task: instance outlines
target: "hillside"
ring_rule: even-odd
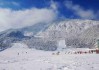
[[[98,29],[99,31],[98,25],[99,27],[99,21],[89,20],[71,19],[73,20],[67,20],[55,23],[48,28],[48,29],[43,32],[40,32],[36,35],[38,36],[46,38],[44,39],[56,40],[54,41],[62,40],[66,40],[66,43],[67,47],[70,46],[74,47],[78,47],[83,48],[81,47],[93,48],[95,43],[99,36],[98,32],[99,33]]]
[[[23,28],[19,29],[15,29],[7,30],[3,32],[0,33],[0,43],[1,41],[0,46],[1,44],[0,48],[3,49],[1,48],[5,49],[10,46],[11,47],[13,42],[17,42],[21,43],[19,42],[25,43],[27,44],[29,48],[34,48],[39,50],[54,51],[58,48],[58,41],[61,40],[65,40],[66,46],[66,47],[85,48],[83,47],[90,48],[94,48],[94,45],[99,36],[99,21],[92,20],[88,20],[74,19],[69,20],[68,18],[68,20],[60,21],[55,22],[47,24],[40,23],[36,25]],[[37,28],[38,27],[40,28]]]

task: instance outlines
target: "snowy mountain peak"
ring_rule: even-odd
[[[46,31],[45,29],[45,32],[42,32],[36,35],[46,35],[44,36],[48,35],[48,37],[51,36],[55,36],[53,35],[58,36],[59,34],[59,37],[68,37],[75,36],[80,34],[87,29],[96,25],[99,25],[99,21],[87,20],[73,19],[72,20],[68,20],[62,21],[55,23],[54,23],[50,26],[49,27]],[[75,35],[74,36],[74,34],[75,34]]]

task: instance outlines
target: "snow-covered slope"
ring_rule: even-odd
[[[65,54],[65,52],[60,52],[60,54],[58,55],[52,55],[52,53],[56,53],[57,52],[52,52],[40,51],[32,49],[24,48],[19,49],[18,47],[16,48],[14,48],[15,46],[13,48],[9,48],[1,52],[0,53],[0,70],[99,70],[99,55],[97,54]],[[22,46],[18,44],[17,44],[17,46]]]
[[[19,29],[21,31],[25,33],[26,35],[26,33],[29,34],[31,33],[32,36],[38,33],[38,32],[46,30],[52,23],[37,23],[37,24],[30,26]]]
[[[48,29],[43,32],[38,33],[37,36],[43,37],[50,40],[56,40],[54,41],[62,40],[66,40],[66,44],[67,46],[78,47],[87,47],[91,48],[95,46],[94,45],[99,36],[99,30],[98,32],[99,28],[99,21],[89,20],[71,19],[73,20],[67,20],[55,23],[48,28]]]
[[[45,23],[40,23],[36,24],[33,26],[26,27],[24,28],[11,30],[11,29],[0,33],[0,49],[5,49],[10,46],[11,48],[11,43],[16,42],[24,42],[25,39],[25,43],[29,44],[28,46],[32,47],[37,49],[48,50],[53,50],[53,48],[48,46],[51,42],[51,46],[55,45],[54,49],[55,48],[54,50],[56,50],[56,46],[57,46],[56,42],[60,40],[65,40],[66,42],[67,47],[86,47],[90,48],[94,47],[94,44],[99,36],[99,21],[89,20],[74,19],[68,20],[66,20],[58,22],[48,23],[49,24]],[[36,40],[34,39],[37,38]],[[32,37],[32,41],[31,39]],[[38,39],[39,38],[41,39]],[[30,45],[31,43],[31,46]]]
[[[13,43],[12,47],[10,48],[18,48],[16,49],[20,48],[18,49],[24,49],[22,48],[28,49],[28,46],[26,44],[22,43]]]
[[[24,35],[21,31],[15,30],[11,29],[13,30],[8,30],[0,33],[0,49],[3,50],[8,48],[12,46],[11,44],[15,42],[25,40],[23,39],[28,39],[30,37],[24,36]]]
[[[40,35],[46,35],[44,36],[48,35],[49,38],[49,36],[52,37],[50,36],[59,37],[63,37],[64,38],[65,37],[66,38],[79,35],[80,34],[84,31],[87,30],[87,29],[92,27],[96,25],[99,25],[99,21],[90,20],[86,20],[74,19],[70,19],[72,20],[68,20],[57,22],[50,26],[49,27],[45,32],[41,32],[37,34]]]

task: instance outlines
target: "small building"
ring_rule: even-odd
[[[66,48],[66,45],[65,40],[59,40],[58,43],[58,50],[62,50]]]

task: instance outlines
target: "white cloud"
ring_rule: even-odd
[[[52,0],[50,2],[50,6],[52,9],[57,11],[58,7],[59,6],[57,2],[55,2]]]
[[[16,6],[20,6],[21,5],[17,2],[11,2],[12,5]]]
[[[8,5],[6,6],[10,5],[15,6],[19,6],[21,5],[17,2],[13,2],[15,1],[10,2],[2,1],[1,3],[0,1],[0,6],[3,6]]]
[[[79,5],[76,5],[71,2],[73,1],[66,1],[65,4],[65,6],[69,9],[73,10],[74,13],[80,17],[86,19],[93,19],[97,18],[97,13],[94,13],[94,11],[89,9],[86,10]]]
[[[0,31],[1,31],[11,28],[20,28],[33,25],[37,23],[43,23],[41,22],[47,23],[52,21],[56,19],[57,17],[57,13],[53,11],[55,10],[51,9],[44,8],[40,9],[34,8],[24,10],[20,10],[14,11],[16,10],[6,9],[0,8]]]

